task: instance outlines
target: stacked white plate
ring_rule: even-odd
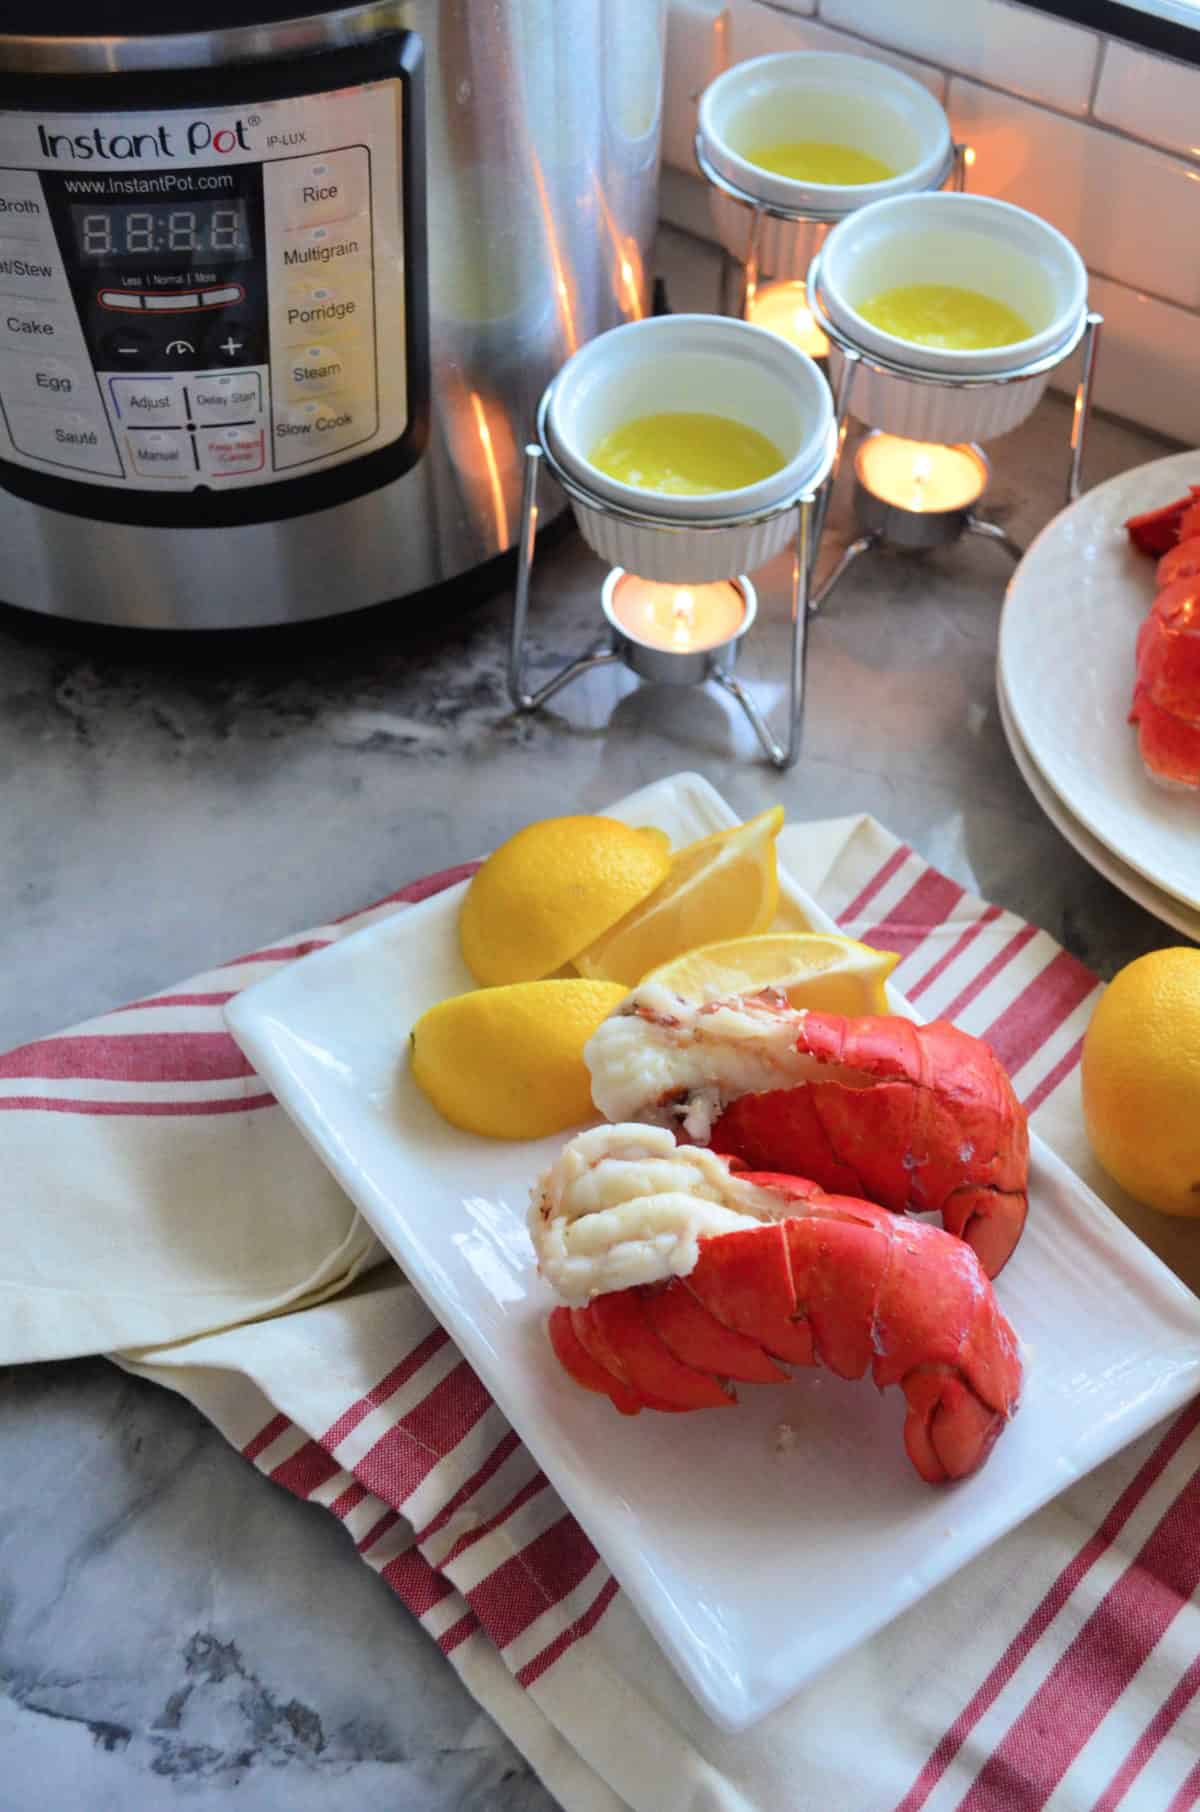
[[[1133,686],[1136,636],[1156,593],[1153,559],[1133,551],[1123,525],[1127,517],[1171,502],[1200,480],[1200,453],[1182,453],[1125,472],[1094,489],[1051,521],[1032,544],[1010,582],[1000,625],[997,683],[1002,724],[1018,767],[1042,809],[1079,853],[1123,892],[1186,936],[1200,943],[1200,796],[1159,786],[1145,772],[1128,714]]]

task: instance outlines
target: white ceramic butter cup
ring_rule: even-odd
[[[818,366],[806,355],[767,330],[717,315],[672,315],[646,319],[609,330],[580,349],[562,369],[553,386],[544,424],[547,448],[573,486],[628,513],[612,516],[572,495],[572,507],[583,539],[606,561],[647,578],[679,582],[727,579],[755,569],[786,546],[796,533],[795,511],[783,507],[819,476],[832,445],[833,413],[829,388]],[[596,469],[589,454],[608,434],[636,417],[676,411],[722,415],[760,431],[779,448],[785,459],[780,470],[749,486],[697,496],[683,496],[627,485]],[[765,520],[731,522],[719,528],[702,526],[721,518],[773,512]],[[632,519],[647,514],[664,520],[662,525]]]
[[[945,111],[923,85],[893,67],[858,56],[818,52],[784,52],[739,63],[712,82],[701,96],[697,144],[719,176],[757,200],[802,214],[814,212],[835,220],[877,200],[938,187],[950,170],[953,148]],[[845,145],[879,158],[897,173],[873,184],[839,185],[803,182],[763,169],[743,155],[748,147],[787,140],[817,140]],[[826,227],[762,216],[759,224],[758,261],[762,274],[802,278]],[[746,256],[752,211],[712,185],[709,204],[720,241],[739,262]]]
[[[824,244],[814,282],[831,324],[856,349],[926,376],[984,380],[965,387],[913,380],[863,365],[856,376],[850,411],[865,423],[904,437],[944,443],[993,439],[1015,427],[1031,413],[1047,386],[1057,347],[1066,352],[1078,336],[1087,310],[1087,275],[1081,256],[1064,236],[1035,214],[997,200],[954,193],[914,195],[876,203],[839,223]],[[859,305],[890,288],[935,282],[976,290],[1017,310],[1033,331],[1016,343],[975,351],[945,350],[907,341],[880,329],[857,312]],[[1007,375],[1045,358],[1046,370],[1022,379]],[[836,382],[842,361],[836,344],[830,354],[831,375]]]

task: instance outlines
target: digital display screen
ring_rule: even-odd
[[[211,264],[249,259],[252,251],[245,201],[231,200],[150,205],[73,205],[70,210],[77,251],[83,261],[107,263],[125,260],[170,259]]]

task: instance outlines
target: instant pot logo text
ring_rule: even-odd
[[[79,133],[52,130],[39,122],[37,129],[40,148],[46,158],[59,161],[125,161],[211,154],[226,155],[238,150],[249,151],[246,122],[239,118],[229,124],[215,125],[201,117],[185,124],[159,124],[149,130],[111,133],[96,125]]]

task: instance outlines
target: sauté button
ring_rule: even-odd
[[[126,436],[126,445],[134,472],[141,476],[170,479],[194,479],[196,475],[190,437],[184,429],[154,429],[150,430],[132,430]]]
[[[123,476],[122,468],[116,454],[107,422],[98,412],[57,412],[21,407],[7,410],[11,436],[18,451],[52,464],[114,476]]]

